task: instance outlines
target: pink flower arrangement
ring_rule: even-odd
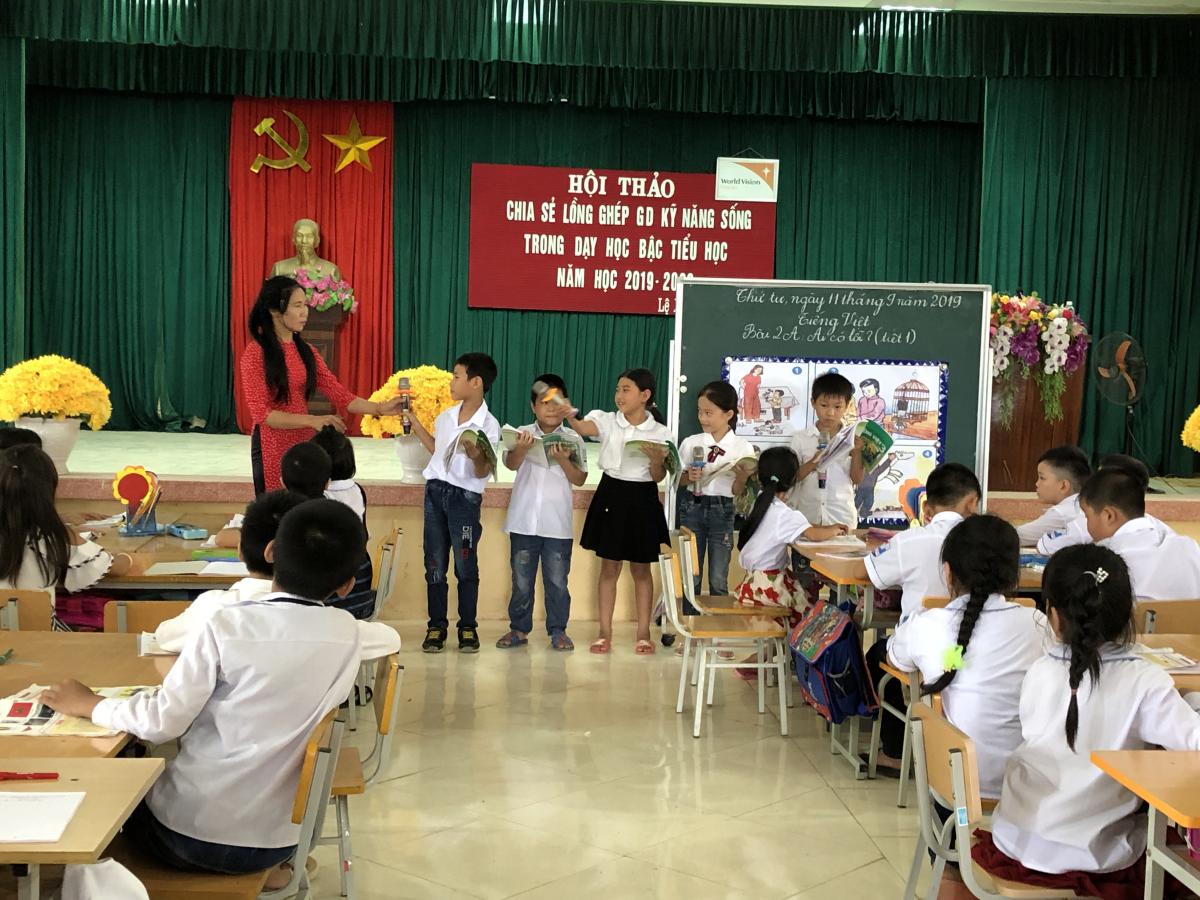
[[[1066,378],[1083,364],[1090,338],[1085,324],[1071,304],[1046,304],[1036,292],[1026,295],[1018,291],[1015,295],[993,294],[990,332],[993,370],[1000,403],[1000,421],[1006,425],[1010,423],[1015,399],[1014,371],[1019,367],[1023,378],[1032,377],[1038,385],[1047,421],[1062,419],[1061,396],[1065,389]]]
[[[313,281],[306,269],[298,269],[295,274],[296,281],[305,292],[307,304],[318,311],[325,311],[339,306],[348,313],[356,312],[358,305],[353,288],[344,280],[336,280],[327,275]]]

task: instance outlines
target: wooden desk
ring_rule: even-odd
[[[1092,763],[1149,805],[1149,814],[1145,885],[1145,897],[1155,900],[1162,898],[1164,875],[1168,871],[1192,890],[1200,893],[1200,869],[1166,844],[1168,818],[1187,828],[1200,828],[1200,752],[1157,751],[1098,751],[1091,754]]]
[[[1200,661],[1200,634],[1152,634],[1137,635],[1137,641],[1145,646],[1157,649],[1170,648],[1194,660]],[[1176,686],[1183,694],[1200,690],[1200,674],[1171,674]]]
[[[132,634],[82,634],[51,632],[0,632],[0,653],[11,647],[15,652],[8,663],[0,668],[0,696],[8,696],[33,684],[48,684],[72,676],[93,687],[151,684],[160,684],[177,657],[137,657],[137,636]],[[0,761],[21,757],[112,757],[128,742],[130,736],[124,734],[111,737],[97,738],[42,736],[20,736],[0,737]]]
[[[0,864],[18,866],[18,897],[37,899],[40,893],[40,865],[52,864],[95,863],[163,771],[166,763],[161,759],[77,759],[33,757],[4,759],[4,767],[16,771],[57,771],[61,779],[53,782],[0,782],[0,792],[85,792],[86,796],[59,841],[48,844],[0,844]]]
[[[116,527],[96,536],[97,542],[111,552],[135,552],[148,566],[158,562],[173,562],[190,560],[192,552],[202,549],[203,540],[184,540],[167,534],[137,537],[121,535]],[[203,590],[227,588],[242,576],[201,576],[193,574],[171,575],[152,575],[128,573],[117,577],[105,576],[97,586],[107,590]],[[185,521],[203,528],[214,534],[228,522],[230,515],[223,513],[196,513],[174,520]]]

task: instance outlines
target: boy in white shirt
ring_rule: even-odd
[[[1039,539],[1036,545],[1039,553],[1048,556],[1065,547],[1093,542],[1088,530],[1087,521],[1081,509],[1075,515],[1065,526],[1048,532]],[[1144,494],[1149,488],[1149,471],[1145,464],[1133,457],[1123,454],[1111,454],[1101,458],[1096,471],[1111,470],[1124,471],[1138,481]],[[1152,516],[1145,517],[1161,530],[1169,530],[1167,526]]]
[[[140,694],[127,700],[104,700],[73,679],[46,690],[42,699],[52,708],[158,744],[179,738],[179,752],[125,827],[131,838],[177,868],[240,874],[276,867],[267,881],[267,889],[282,887],[291,876],[286,863],[294,854],[300,830],[290,819],[302,758],[310,734],[325,715],[347,698],[362,660],[397,652],[400,644],[396,631],[380,623],[358,623],[345,612],[326,606],[322,598],[351,589],[355,562],[365,540],[360,521],[342,504],[322,499],[305,502],[285,515],[265,557],[275,566],[273,592],[217,611],[186,644],[157,694]]]
[[[490,356],[482,353],[466,353],[456,360],[450,385],[450,396],[459,403],[437,416],[432,436],[415,416],[404,414],[413,431],[432,457],[423,474],[425,479],[423,549],[426,565],[428,628],[421,650],[428,653],[442,652],[447,638],[448,587],[447,572],[452,552],[458,591],[458,643],[460,652],[477,653],[480,647],[476,618],[479,586],[478,545],[482,532],[480,513],[483,492],[495,465],[473,442],[456,443],[466,429],[482,431],[493,446],[500,441],[500,427],[483,398],[497,376],[497,366]]]
[[[1143,488],[1139,481],[1128,473],[1117,470],[1102,470],[1089,480],[1080,495],[1080,504],[1086,518],[1090,537],[1100,546],[1108,547],[1120,555],[1128,567],[1135,597],[1142,600],[1175,600],[1200,598],[1200,545],[1190,538],[1177,534],[1167,526],[1146,518]]]
[[[570,409],[565,383],[557,374],[545,373],[534,379],[540,390],[531,390],[531,406],[536,422],[520,427],[516,447],[504,454],[504,465],[517,473],[512,489],[504,530],[509,535],[512,588],[509,606],[510,630],[497,641],[496,647],[504,649],[526,645],[531,632],[535,582],[540,560],[546,609],[546,626],[552,650],[570,651],[575,648],[566,631],[570,610],[568,583],[573,542],[573,489],[586,481],[587,457],[583,439],[562,424]],[[561,436],[565,441],[543,445],[548,466],[528,457],[536,439],[550,435]]]
[[[823,458],[826,449],[843,428],[843,420],[854,394],[854,387],[850,381],[836,372],[827,372],[812,381],[811,401],[817,422],[792,437],[790,446],[801,462],[798,480],[789,497],[789,505],[801,512],[815,526],[840,524],[851,530],[857,527],[858,519],[855,503],[855,488],[864,478],[860,438],[833,454],[832,458]]]
[[[1092,472],[1086,455],[1076,446],[1061,446],[1046,450],[1038,459],[1035,489],[1038,501],[1051,507],[1035,520],[1018,526],[1017,531],[1022,547],[1034,547],[1043,536],[1066,528],[1079,514],[1078,493]]]

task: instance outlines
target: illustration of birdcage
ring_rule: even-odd
[[[930,389],[923,383],[916,379],[911,379],[899,385],[895,390],[893,395],[894,409],[894,421],[899,425],[907,425],[928,420],[930,412]]]

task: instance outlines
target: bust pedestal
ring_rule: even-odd
[[[337,352],[336,333],[345,316],[344,310],[339,306],[324,311],[310,310],[302,337],[320,352],[331,372],[337,373],[339,369]],[[309,413],[313,415],[327,415],[336,413],[329,399],[318,388],[309,402]]]

